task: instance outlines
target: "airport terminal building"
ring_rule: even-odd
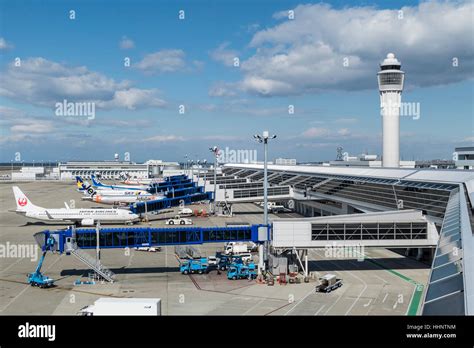
[[[474,244],[473,229],[474,175],[473,171],[388,168],[366,168],[268,165],[268,197],[270,201],[285,202],[306,218],[300,219],[279,219],[273,221],[272,240],[276,248],[291,250],[302,250],[321,247],[329,243],[336,243],[341,246],[356,243],[369,247],[405,248],[422,252],[428,250],[433,263],[423,306],[423,314],[474,314]],[[253,202],[263,200],[263,164],[226,164],[217,178],[216,200],[230,204],[240,202]],[[214,183],[212,178],[206,184],[209,191]]]
[[[77,175],[89,180],[92,174],[100,175],[104,180],[114,180],[119,178],[121,173],[127,173],[133,178],[142,178],[157,177],[168,171],[179,171],[180,167],[178,162],[166,162],[159,160],[150,160],[143,163],[136,163],[128,161],[77,161],[62,163],[58,164],[60,180],[71,180]]]

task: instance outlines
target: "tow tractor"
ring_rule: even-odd
[[[32,286],[37,286],[41,288],[48,288],[54,286],[54,280],[41,273],[41,268],[43,264],[47,251],[53,246],[55,242],[54,238],[49,237],[46,242],[44,251],[41,257],[36,269],[34,273],[28,274],[28,278],[27,282]]]
[[[227,273],[227,278],[233,280],[248,278],[249,279],[256,279],[257,276],[255,264],[254,263],[250,263],[246,265],[242,263],[233,263],[229,268],[228,272]]]
[[[342,279],[336,277],[336,275],[332,274],[327,274],[322,277],[319,278],[320,282],[320,283],[315,289],[316,292],[324,292],[328,293],[335,289],[336,289],[342,286]]]

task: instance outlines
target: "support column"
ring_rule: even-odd
[[[306,249],[305,252],[305,257],[304,255],[305,261],[305,271],[304,273],[305,277],[308,277],[308,249]]]
[[[263,244],[259,244],[258,247],[259,256],[258,273],[260,276],[263,272],[264,266],[264,248]]]
[[[423,248],[418,248],[417,257],[415,258],[419,261],[420,260],[422,260],[423,256]]]

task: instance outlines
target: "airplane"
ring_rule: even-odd
[[[101,195],[112,196],[116,195],[117,196],[129,195],[132,196],[138,195],[147,196],[152,196],[147,190],[125,189],[109,189],[102,187],[96,187],[95,189],[100,192]],[[85,184],[87,189],[92,186],[87,182],[83,181],[83,180],[80,176],[76,176],[76,183],[78,187],[78,192],[83,192],[86,197],[89,194],[84,190],[83,184]]]
[[[50,209],[45,208],[34,205],[20,189],[18,186],[12,186],[17,208],[15,212],[23,215],[29,218],[40,220],[55,222],[59,221],[72,222],[79,225],[88,226],[93,226],[96,222],[107,223],[119,222],[121,223],[132,224],[139,219],[139,216],[127,209],[119,209],[115,208],[107,209],[88,208],[72,209],[65,203],[66,208]]]
[[[126,205],[140,201],[144,201],[157,200],[165,197],[162,195],[152,195],[148,193],[143,195],[138,191],[134,191],[138,194],[130,195],[106,195],[101,192],[103,191],[97,191],[89,185],[83,184],[84,194],[88,196],[83,198],[83,200],[90,200],[98,203],[118,205]]]
[[[107,185],[102,184],[96,177],[96,176],[92,174],[91,177],[93,184],[94,187],[98,189],[102,189],[131,190],[145,190],[145,191],[151,187],[148,185],[131,186]]]
[[[155,178],[151,179],[145,178],[140,178],[132,179],[131,180],[130,175],[126,174],[121,174],[120,177],[122,178],[122,182],[126,185],[148,185],[156,183],[162,182],[165,180]]]

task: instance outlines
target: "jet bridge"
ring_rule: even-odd
[[[266,241],[269,235],[269,228],[264,225],[252,225],[250,226],[206,227],[186,227],[164,228],[140,227],[118,228],[100,228],[99,235],[99,247],[102,249],[129,248],[153,246],[180,245],[191,245],[207,243],[222,243],[234,241],[251,241],[256,243]],[[97,230],[94,228],[77,228],[71,227],[61,230],[46,230],[36,234],[35,238],[43,251],[46,249],[44,241],[52,236],[56,242],[54,246],[53,250],[59,253],[69,253],[74,244],[81,249],[95,249],[97,246]]]
[[[435,248],[438,242],[439,236],[435,224],[419,211],[413,210],[396,211],[328,216],[313,218],[291,219],[277,219],[273,221],[272,244],[274,248],[285,249],[298,249],[359,246],[368,247],[415,248],[429,247],[427,248]]]

